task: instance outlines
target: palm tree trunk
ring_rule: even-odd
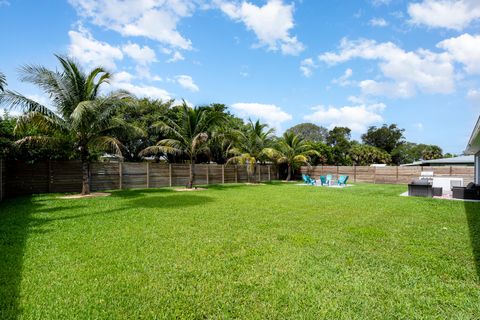
[[[187,187],[189,189],[193,188],[194,176],[194,171],[195,161],[192,157],[191,160],[190,169],[189,180]]]
[[[286,181],[290,181],[292,173],[292,167],[290,163],[289,162],[287,172],[287,176]]]
[[[87,195],[90,194],[89,172],[89,164],[87,160],[86,159],[82,159],[82,190],[81,194],[83,195]]]

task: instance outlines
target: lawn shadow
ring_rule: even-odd
[[[170,195],[160,196],[156,196],[141,198],[136,198],[128,202],[132,207],[153,209],[156,208],[160,209],[165,208],[176,208],[203,205],[213,202],[213,199],[210,197],[188,193],[189,194],[184,193],[180,194],[178,193],[172,194]]]
[[[6,200],[0,204],[0,298],[0,319],[16,319],[21,316],[20,299],[20,291],[22,278],[23,258],[28,234],[32,231],[29,229],[38,227],[42,222],[32,218],[31,215],[44,205],[36,201],[31,197],[24,197],[10,200]]]
[[[468,224],[471,244],[474,259],[477,273],[478,280],[480,283],[480,203],[464,202],[466,216]]]

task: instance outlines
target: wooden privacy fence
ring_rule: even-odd
[[[31,194],[63,192],[80,192],[82,184],[82,173],[80,161],[43,161],[32,163],[28,163],[20,161],[0,161],[2,172],[0,176],[2,197],[12,197]],[[90,164],[90,179],[92,191],[141,188],[154,188],[174,186],[184,186],[188,183],[190,164],[165,164],[144,162],[140,163],[130,163],[96,162]],[[251,179],[247,174],[247,166],[207,164],[195,164],[195,184],[214,184],[247,182]],[[276,168],[270,165],[257,165],[255,176],[255,181],[269,181],[277,178]]]
[[[302,174],[308,174],[316,178],[322,175],[330,174],[336,177],[340,175],[348,175],[351,182],[381,183],[392,184],[406,184],[419,177],[422,171],[429,171],[434,173],[434,176],[440,177],[444,176],[464,178],[464,185],[474,181],[474,167],[464,166],[444,166],[440,167],[430,166],[419,166],[397,167],[398,166],[384,167],[356,166],[304,166],[299,169]]]

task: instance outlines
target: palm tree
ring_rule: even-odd
[[[7,84],[6,81],[6,77],[1,71],[0,73],[0,92],[3,92],[4,91]]]
[[[36,85],[50,97],[52,109],[19,93],[7,90],[0,97],[0,103],[6,104],[13,108],[17,107],[23,110],[24,114],[18,118],[15,130],[16,134],[26,132],[28,128],[35,128],[36,135],[27,136],[18,141],[19,144],[27,142],[40,143],[55,143],[60,135],[71,140],[82,162],[82,194],[90,194],[89,165],[92,150],[101,151],[111,150],[121,156],[120,142],[114,137],[114,133],[130,128],[125,122],[115,116],[115,108],[124,102],[130,95],[125,92],[116,92],[106,96],[100,96],[99,91],[101,87],[109,81],[112,75],[99,66],[87,74],[70,58],[56,55],[61,67],[61,71],[52,71],[42,66],[28,65],[21,68],[21,80]]]
[[[209,132],[212,132],[216,126],[220,123],[223,117],[223,113],[218,112],[205,108],[190,108],[184,100],[179,109],[179,118],[176,122],[173,118],[163,117],[156,126],[167,138],[160,140],[153,146],[148,147],[140,152],[140,156],[162,153],[187,156],[191,165],[190,166],[189,180],[187,188],[191,189],[193,186],[196,158],[200,154],[208,152],[208,146]]]
[[[233,156],[226,163],[238,163],[247,165],[247,171],[251,181],[255,180],[256,163],[261,161],[267,158],[267,148],[274,132],[274,130],[270,128],[265,124],[261,124],[258,119],[255,123],[250,119],[245,132],[242,132],[237,142],[237,146],[230,149],[229,153]]]
[[[268,148],[264,151],[270,158],[274,159],[278,163],[282,163],[287,164],[287,176],[286,181],[290,181],[292,175],[292,171],[298,166],[304,164],[309,164],[309,155],[319,155],[318,151],[314,150],[310,144],[302,138],[292,132],[286,131],[280,140],[276,149]]]

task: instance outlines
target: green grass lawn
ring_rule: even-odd
[[[480,319],[480,204],[418,198],[400,197],[406,186],[362,185],[344,189],[332,189],[279,183],[274,185],[253,186],[239,185],[211,186],[205,191],[182,193],[167,189],[118,191],[105,198],[67,200],[46,195],[8,200],[0,205],[0,319],[141,319],[164,318],[216,318],[395,319]]]

